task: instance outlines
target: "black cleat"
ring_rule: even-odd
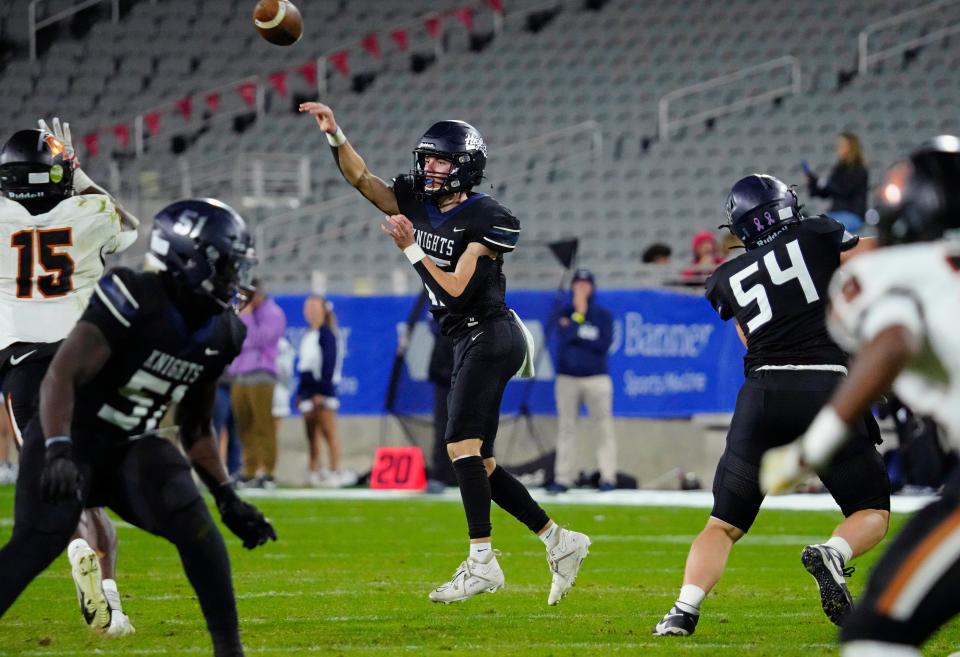
[[[823,611],[834,625],[840,626],[853,607],[853,600],[846,583],[845,577],[852,575],[854,567],[845,567],[842,558],[837,550],[829,546],[823,545],[810,545],[803,549],[801,559],[805,568],[816,580],[820,593]]]
[[[699,614],[694,614],[683,611],[674,605],[671,609],[653,629],[652,634],[655,636],[691,636],[694,632],[699,618]]]

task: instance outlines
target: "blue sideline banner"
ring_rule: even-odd
[[[732,323],[721,322],[702,296],[653,290],[601,291],[596,301],[610,310],[615,318],[614,340],[610,350],[610,371],[614,386],[614,415],[624,417],[681,418],[700,413],[731,412],[742,380],[743,349]],[[406,414],[431,414],[433,393],[427,374],[433,335],[430,319],[424,313],[408,336],[405,327],[415,296],[331,297],[338,320],[345,357],[340,387],[341,413],[352,415],[382,415],[392,367],[400,340],[408,344],[394,409]],[[537,377],[532,381],[514,380],[507,386],[502,413],[515,414],[525,400],[533,414],[555,415],[553,357],[550,349],[537,355]],[[536,339],[541,353],[545,334],[552,334],[547,324],[559,300],[555,292],[519,291],[508,294],[508,304],[517,311]],[[306,328],[302,313],[304,295],[276,296],[288,320],[287,337],[296,349]]]

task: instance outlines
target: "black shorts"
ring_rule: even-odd
[[[493,457],[493,445],[499,425],[500,407],[506,384],[520,369],[526,356],[527,346],[522,330],[511,317],[484,321],[457,339],[454,346],[454,364],[448,401],[448,419],[445,437],[447,443],[476,438],[482,439],[481,457],[488,458]]]
[[[775,370],[751,372],[739,393],[724,452],[718,464],[713,484],[714,504],[711,515],[745,532],[753,525],[763,499],[759,486],[759,466],[763,455],[768,449],[790,443],[802,434],[829,399],[843,376],[836,372]],[[817,473],[846,516],[863,509],[890,509],[890,484],[883,461],[875,446],[879,439],[879,429],[874,418],[868,414],[862,418],[853,429],[853,435],[836,455],[830,466]]]
[[[107,444],[96,437],[73,431],[73,455],[81,476],[81,495],[75,502],[50,505],[43,501],[40,489],[40,481],[44,460],[45,442],[39,419],[35,417],[26,428],[15,498],[15,517],[17,523],[45,533],[70,535],[75,530],[82,508],[109,507],[125,520],[154,534],[164,536],[171,527],[168,521],[175,512],[187,507],[200,497],[188,463],[182,453],[169,441],[153,435],[119,444]]]
[[[940,498],[913,515],[893,540],[884,554],[873,567],[865,592],[851,614],[844,622],[841,632],[841,642],[868,641],[902,644],[919,647],[940,627],[960,612],[960,545],[960,469],[955,469]]]
[[[0,352],[0,382],[5,404],[11,423],[18,448],[22,445],[24,432],[30,421],[39,412],[39,396],[40,386],[60,342],[57,343],[15,343]]]

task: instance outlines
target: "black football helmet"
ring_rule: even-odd
[[[802,217],[797,196],[793,189],[775,177],[764,174],[753,174],[738,181],[733,187],[728,196],[725,207],[728,223],[723,226],[729,229],[743,243],[747,250],[762,246],[770,241],[789,225],[800,221]]]
[[[417,193],[434,198],[460,192],[467,192],[481,182],[487,158],[487,150],[484,140],[478,131],[468,123],[457,120],[443,120],[432,125],[422,137],[414,151],[414,168],[411,172]],[[429,155],[451,161],[451,171],[443,178],[441,186],[433,189],[435,175],[428,176],[425,170],[425,159]]]
[[[868,213],[868,222],[876,227],[878,240],[883,245],[940,239],[949,231],[960,232],[960,140],[956,136],[942,135],[930,140],[911,153],[907,159],[893,165],[888,171],[876,194],[875,211]]]
[[[216,312],[243,302],[244,291],[251,288],[253,269],[256,262],[253,240],[242,217],[230,207],[215,199],[206,198],[179,201],[165,207],[155,216],[148,256],[150,263],[172,282],[180,291],[197,296],[212,303],[209,309]]]
[[[60,202],[73,194],[73,168],[64,158],[64,145],[48,133],[37,129],[19,131],[13,134],[0,150],[0,194],[7,198],[21,203],[33,213],[46,212]]]

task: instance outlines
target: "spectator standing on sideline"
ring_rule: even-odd
[[[322,297],[314,295],[305,300],[304,315],[311,329],[301,339],[299,351],[299,363],[298,406],[303,415],[309,447],[309,460],[306,485],[338,487],[355,483],[355,477],[341,469],[341,449],[336,424],[336,417],[339,406],[336,387],[340,380],[342,367],[342,355],[338,342],[338,333],[336,317],[331,304]],[[327,443],[329,455],[329,470],[321,467],[321,440]]]
[[[272,415],[273,393],[277,375],[276,366],[278,343],[286,328],[286,321],[283,312],[275,302],[267,296],[259,280],[253,280],[253,297],[239,315],[248,330],[240,353],[228,370],[234,378],[231,390],[231,397],[234,419],[243,450],[243,486],[265,488],[275,488],[274,472],[277,459],[277,437]]]
[[[832,199],[832,203],[827,215],[842,224],[848,232],[855,234],[863,227],[867,201],[869,176],[860,139],[853,132],[843,132],[838,137],[836,143],[837,161],[831,171],[825,184],[821,184],[817,175],[809,167],[806,162],[801,163],[808,180],[809,191],[812,196]]]
[[[575,459],[576,427],[581,405],[585,404],[591,418],[599,424],[597,455],[600,478],[599,486],[602,491],[613,490],[616,486],[617,447],[612,418],[612,385],[608,365],[608,353],[613,337],[613,318],[611,312],[594,302],[595,282],[590,270],[580,269],[575,272],[571,285],[572,303],[564,307],[556,320],[556,330],[558,338],[556,387],[555,391],[558,416],[558,439],[554,482],[547,489],[553,492],[563,492],[573,485],[578,468]]]
[[[277,382],[274,388],[272,411],[275,427],[275,433],[279,437],[283,419],[291,416],[290,399],[294,376],[294,362],[297,354],[292,344],[285,337],[281,337],[278,343],[276,366],[277,370]]]

